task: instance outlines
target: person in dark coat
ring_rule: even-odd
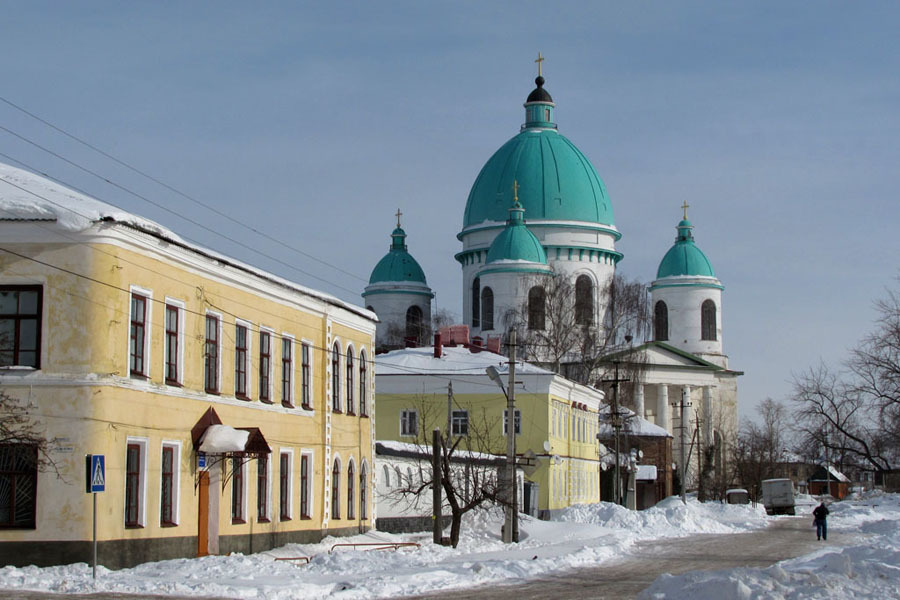
[[[816,526],[817,536],[817,540],[827,540],[827,516],[830,512],[823,501],[819,506],[815,508],[813,512],[814,516],[814,525]]]

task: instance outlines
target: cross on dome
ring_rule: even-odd
[[[397,218],[397,228],[399,228],[401,227],[401,223],[400,218],[402,215],[403,214],[399,208],[398,208],[397,212],[395,215]]]
[[[542,62],[546,59],[543,57],[539,51],[538,57],[535,61],[538,65],[538,77],[542,76]]]
[[[683,206],[682,204],[683,214],[683,219],[687,221],[687,210],[690,206],[685,200]]]

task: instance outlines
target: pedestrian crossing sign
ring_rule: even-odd
[[[105,492],[105,455],[86,455],[86,492],[90,493]]]

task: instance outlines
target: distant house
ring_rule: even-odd
[[[808,480],[808,486],[809,494],[814,495],[822,495],[829,494],[840,501],[848,495],[850,482],[849,478],[839,471],[832,465],[820,465],[812,474]]]

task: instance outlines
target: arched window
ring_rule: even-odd
[[[409,307],[406,313],[406,317],[405,338],[414,340],[417,344],[420,341],[422,330],[423,313],[420,307],[414,305]]]
[[[331,514],[332,519],[340,519],[340,481],[341,471],[339,459],[334,459],[332,475]]]
[[[367,416],[367,367],[366,354],[364,350],[360,350],[359,359],[359,412],[360,416]]]
[[[472,283],[472,326],[475,328],[480,327],[480,297],[481,293],[480,288],[480,280],[477,276]]]
[[[593,324],[594,311],[593,292],[593,283],[590,277],[586,275],[581,275],[576,279],[575,288],[575,321],[577,325],[585,326],[589,326]]]
[[[490,287],[486,287],[482,290],[481,297],[481,326],[482,330],[492,330],[494,326],[493,322],[494,304],[493,293]]]
[[[701,340],[715,341],[717,339],[716,322],[716,306],[714,300],[706,299],[701,306]]]
[[[359,502],[360,510],[360,520],[367,520],[368,517],[367,512],[368,505],[367,500],[367,475],[368,467],[366,462],[363,462],[360,475],[360,498]]]
[[[654,310],[654,339],[657,341],[668,341],[668,311],[666,303],[660,300],[655,303]]]
[[[335,342],[332,349],[332,408],[334,412],[340,412],[341,410],[340,396],[341,392],[340,363],[341,351],[339,342]]]
[[[383,466],[384,476],[384,484],[386,488],[390,488],[391,486],[391,479],[390,468],[386,465]]]
[[[545,330],[545,314],[546,294],[543,286],[534,286],[529,290],[528,299],[528,328],[534,330]]]
[[[355,385],[354,370],[354,357],[352,347],[348,347],[346,358],[346,412],[351,415],[354,414],[354,389]]]
[[[353,461],[351,460],[348,465],[347,478],[347,519],[355,519],[355,495],[356,491],[355,480],[355,470]]]

